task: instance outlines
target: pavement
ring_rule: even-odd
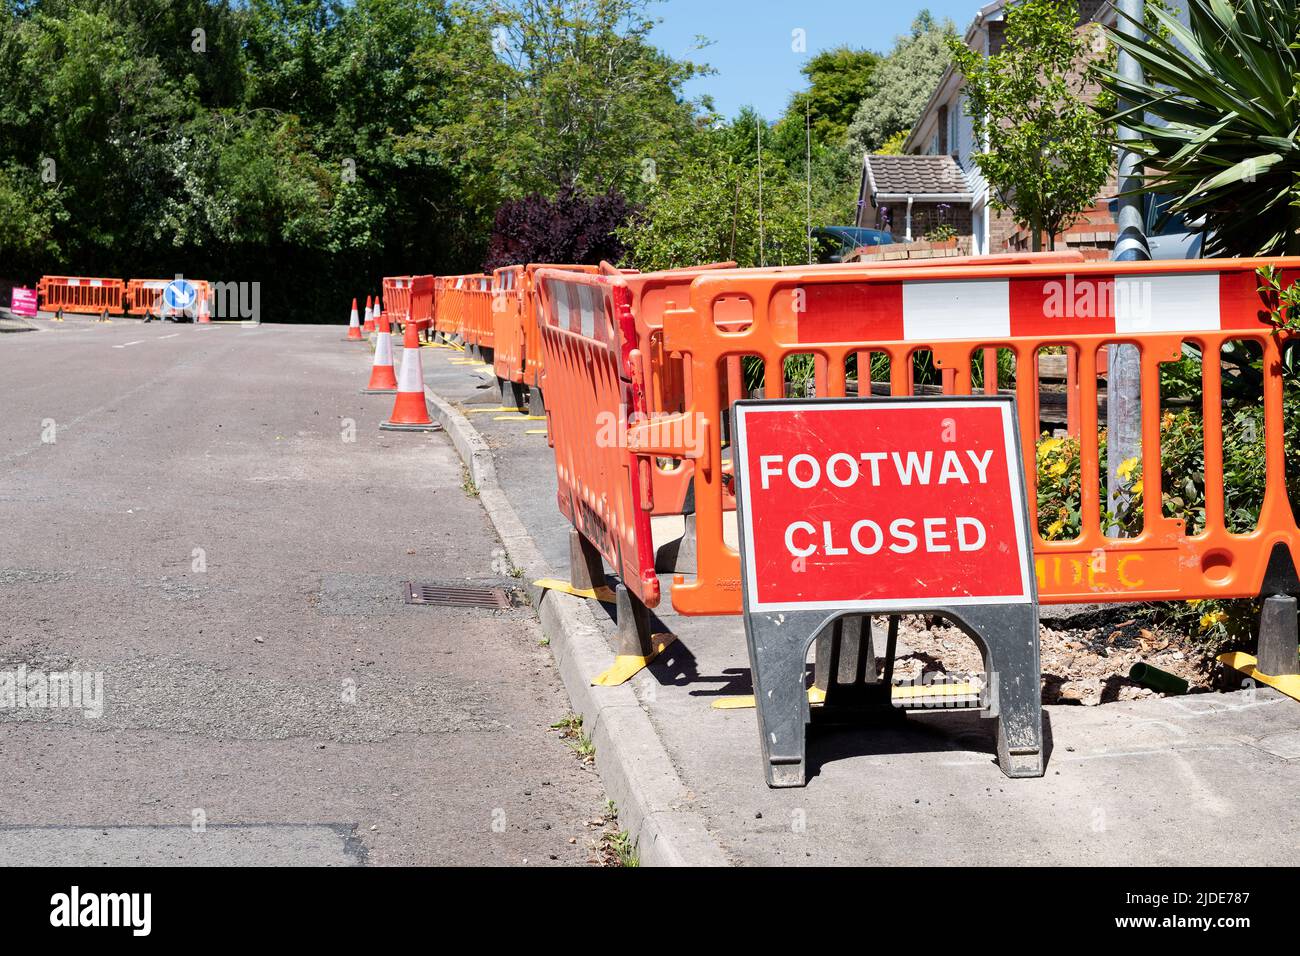
[[[667,598],[657,610],[658,628],[677,635],[667,652],[622,688],[580,687],[612,660],[613,608],[547,592],[539,607],[575,707],[610,728],[595,761],[612,796],[635,811],[629,830],[665,862],[751,865],[940,865],[955,864],[1267,865],[1300,863],[1300,704],[1266,687],[1102,704],[1046,706],[1047,770],[1043,778],[1008,780],[996,767],[993,722],[955,711],[929,712],[888,728],[809,728],[809,786],[771,791],[764,782],[754,710],[712,708],[717,698],[753,692],[740,618],[687,618],[674,613]],[[542,423],[500,411],[492,371],[451,350],[423,349],[426,384],[470,469],[488,478],[481,488],[494,524],[508,528],[512,559],[532,576],[567,577],[567,526],[556,507],[554,464]],[[637,781],[637,767],[655,768]],[[671,576],[660,580],[667,596]]]
[[[535,616],[526,605],[506,610],[406,605],[403,581],[520,585],[447,435],[380,432],[392,398],[358,394],[369,374],[370,351],[345,340],[341,326],[107,324],[71,317],[63,323],[34,319],[35,332],[0,337],[0,857],[5,864],[586,864],[606,805],[600,779],[550,727],[572,710]],[[82,707],[4,707],[4,679],[22,670],[87,675]]]

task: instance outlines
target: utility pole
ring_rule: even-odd
[[[1127,483],[1116,474],[1121,462],[1141,455],[1141,362],[1139,350],[1133,345],[1113,345],[1108,347],[1107,395],[1107,507],[1113,515],[1128,504],[1130,497],[1122,490]],[[1141,196],[1122,195],[1140,188],[1142,182],[1140,154],[1121,145],[1118,156],[1118,233],[1113,256],[1114,261],[1142,261],[1151,259],[1144,228]],[[1120,14],[1118,32],[1139,38],[1144,17],[1144,0],[1118,0],[1116,7]],[[1134,83],[1142,81],[1142,68],[1124,49],[1118,51],[1117,71],[1124,80]],[[1122,143],[1140,138],[1139,134],[1121,120],[1116,137]],[[1120,532],[1117,522],[1112,521],[1106,533],[1117,538]],[[1121,111],[1130,104],[1121,101],[1118,105]]]

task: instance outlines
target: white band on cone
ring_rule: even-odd
[[[404,348],[398,381],[398,391],[405,392],[418,392],[423,394],[422,364],[418,348]]]

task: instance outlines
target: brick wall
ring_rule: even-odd
[[[896,243],[888,246],[866,247],[860,249],[854,254],[843,261],[867,262],[905,259],[929,259],[972,255],[970,235],[963,235],[944,243],[934,243],[923,240],[907,243]]]

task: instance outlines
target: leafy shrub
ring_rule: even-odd
[[[552,200],[537,193],[503,203],[498,209],[483,269],[487,271],[506,265],[535,262],[547,263],[598,264],[602,259],[616,263],[623,257],[624,247],[616,233],[628,220],[633,210],[625,197],[613,190],[597,195],[587,195],[577,188],[564,187]]]

